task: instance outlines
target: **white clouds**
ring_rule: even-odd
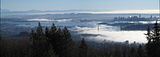
[[[39,18],[35,19],[27,19],[27,21],[32,21],[45,22],[52,21],[61,22],[65,22],[73,20],[71,19],[58,19],[56,20],[52,19],[54,20],[48,19],[44,19]]]
[[[89,34],[93,34],[104,35],[102,36],[93,37],[91,38],[96,38],[96,39],[104,41],[103,40],[105,39],[113,41],[123,42],[127,40],[130,42],[134,42],[134,41],[142,43],[146,43],[147,39],[145,37],[144,33],[147,33],[144,31],[106,31],[102,30],[104,31],[100,30],[99,31],[95,30],[86,30],[88,31],[84,31],[81,33]]]
[[[106,28],[102,27],[102,28],[99,29],[101,30],[97,30],[97,28],[87,28],[89,29],[85,28],[80,28],[78,29],[81,35],[82,34],[88,34],[99,35],[97,36],[89,36],[88,39],[93,40],[94,39],[99,41],[103,41],[104,39],[114,41],[123,42],[127,40],[132,43],[135,41],[141,43],[146,43],[147,41],[146,36],[144,34],[147,32],[145,31],[118,31],[111,29],[113,30],[107,29],[110,27]],[[111,26],[110,28],[112,28]]]
[[[46,19],[29,19],[26,21],[50,21],[52,20]]]

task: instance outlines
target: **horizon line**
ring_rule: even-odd
[[[105,14],[110,13],[108,14],[121,13],[140,13],[144,14],[151,13],[156,14],[160,14],[160,10],[158,9],[153,9],[139,10],[82,10],[72,9],[70,10],[47,10],[43,11],[39,10],[33,10],[19,11],[13,11],[7,10],[9,11],[4,11],[5,12],[64,12],[77,13],[86,13],[99,14]],[[2,8],[1,11],[2,13],[3,11],[3,10]]]

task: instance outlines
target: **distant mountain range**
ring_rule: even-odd
[[[10,12],[10,10],[6,9],[0,9],[2,13],[3,12]]]
[[[159,14],[160,10],[44,10],[46,11],[38,10],[34,10],[20,11],[12,11],[8,9],[1,9],[1,13],[33,13],[46,12],[64,12],[77,13],[89,13],[102,14],[109,13],[110,14],[114,13],[112,14],[119,13],[141,13],[144,14],[142,13],[147,14],[151,14],[149,13],[154,14]]]
[[[39,12],[91,12],[95,10],[48,10],[44,11],[40,10],[33,10],[21,11],[12,11],[8,9],[1,9],[1,12],[5,13],[8,12],[16,12],[21,13],[30,12],[34,13]]]

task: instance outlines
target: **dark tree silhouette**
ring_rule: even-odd
[[[84,39],[85,38],[82,38],[79,48],[79,57],[87,57],[87,51],[88,47]]]
[[[35,35],[39,35],[35,37],[34,34],[33,35],[34,37],[31,38],[38,38],[38,39],[43,37],[44,38],[45,38],[47,43],[49,43],[46,45],[51,45],[52,48],[48,47],[47,50],[49,49],[49,53],[50,52],[52,52],[50,50],[54,50],[55,54],[59,56],[60,57],[71,57],[71,55],[72,49],[70,49],[74,46],[73,42],[74,43],[71,38],[71,35],[68,29],[66,28],[68,27],[64,27],[64,29],[58,28],[54,25],[54,22],[52,25],[50,29],[49,30],[47,26],[45,29],[45,31],[43,31],[42,26],[40,24],[39,22],[39,24],[36,31]]]
[[[148,30],[146,31],[148,31],[146,35],[147,35],[148,44],[147,42],[146,47],[146,48],[148,56],[151,57],[160,57],[160,53],[159,55],[160,51],[160,24],[159,26],[158,21],[156,21],[156,24],[155,22],[154,26],[152,30],[148,27]]]
[[[35,30],[36,31],[32,30],[31,37],[31,41],[32,53],[32,57],[41,57],[48,56],[48,52],[49,46],[47,45],[49,45],[47,41],[47,37],[45,35],[42,27],[39,21],[37,29]]]

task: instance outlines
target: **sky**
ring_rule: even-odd
[[[74,10],[72,9],[77,10],[158,10],[159,8],[159,0],[1,0],[1,8],[3,9],[7,9],[17,11],[33,10]]]

